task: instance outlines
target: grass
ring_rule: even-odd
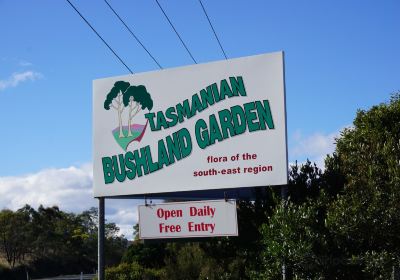
[[[133,135],[128,137],[128,136],[120,138],[119,135],[119,131],[115,131],[114,133],[113,131],[113,135],[118,144],[125,150],[126,150],[129,144],[140,135],[140,132],[135,131],[131,131]],[[128,130],[123,130],[123,134],[126,135],[128,135]]]

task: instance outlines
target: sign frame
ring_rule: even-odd
[[[190,193],[209,191],[225,190],[229,191],[233,189],[237,189],[257,187],[261,187],[267,185],[282,185],[287,184],[288,162],[287,133],[286,93],[285,84],[285,73],[284,52],[275,52],[277,53],[272,53],[253,56],[209,63],[163,70],[154,72],[139,74],[135,74],[135,76],[146,75],[166,71],[180,71],[193,67],[197,67],[204,66],[211,67],[216,63],[225,63],[236,62],[242,59],[256,59],[259,57],[267,57],[278,56],[277,60],[281,60],[281,66],[277,75],[281,80],[281,91],[282,109],[279,113],[284,120],[279,124],[282,128],[282,135],[281,144],[282,155],[280,159],[281,163],[277,169],[281,169],[281,178],[278,184],[267,180],[260,180],[256,183],[246,183],[242,176],[239,180],[237,180],[233,177],[229,178],[230,181],[240,181],[240,183],[233,186],[219,183],[215,183],[215,185],[200,182],[197,184],[185,183],[186,188],[180,189],[168,188],[164,190],[159,187],[155,190],[142,188],[141,186],[147,185],[152,186],[161,184],[150,184],[141,177],[129,182],[132,185],[140,186],[141,191],[136,191],[131,187],[127,190],[121,191],[121,188],[115,191],[107,191],[107,189],[116,189],[110,186],[103,186],[101,190],[99,190],[100,186],[98,178],[99,177],[98,172],[94,171],[94,197],[127,197],[156,196],[158,193],[166,196],[181,193],[187,193],[190,197]],[[94,169],[98,168],[99,163],[98,159],[94,158]],[[96,130],[94,128],[93,140],[94,144],[96,142],[95,138]],[[223,142],[217,142],[215,146],[218,146],[224,144]],[[117,80],[124,77],[113,77],[112,79]],[[94,157],[96,153],[96,145],[94,145]],[[204,114],[207,116],[214,112],[213,111]],[[276,169],[275,165],[271,165],[271,169]],[[164,170],[158,171],[158,173],[167,172]],[[94,108],[94,110],[94,123],[96,115]],[[115,180],[114,184],[121,184]],[[158,180],[158,182],[165,182],[165,180]],[[120,183],[127,186],[126,182]],[[197,186],[207,186],[200,188]],[[191,165],[189,161],[187,165]],[[179,163],[181,162],[176,162],[175,165]],[[93,97],[95,100],[95,93]],[[228,142],[233,140],[227,140]],[[271,109],[273,109],[271,104]]]

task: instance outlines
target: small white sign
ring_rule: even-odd
[[[171,203],[166,203],[154,205],[143,205],[139,206],[139,235],[140,239],[186,238],[195,237],[238,236],[238,230],[236,204],[236,200],[214,200],[212,201],[198,201]]]

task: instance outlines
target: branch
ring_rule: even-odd
[[[117,100],[115,99],[113,100],[116,100],[117,104],[120,105],[122,104],[121,98],[123,95],[122,91],[120,89],[120,91],[117,96]]]
[[[133,111],[134,110],[140,105],[138,104],[140,103],[136,102],[135,101],[136,105],[137,106],[131,107],[130,108],[129,114],[131,114]]]
[[[114,99],[112,100],[112,104],[115,104],[113,102],[115,102],[117,106],[116,107],[118,107],[119,108],[121,106],[121,103],[117,101],[116,99]],[[115,105],[114,106],[115,106]]]
[[[138,114],[139,111],[140,113],[141,108],[140,110],[140,106],[137,111],[131,116],[131,120],[134,119],[132,118]]]

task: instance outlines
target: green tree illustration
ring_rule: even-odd
[[[131,85],[127,82],[121,81],[117,81],[114,85],[113,87],[107,95],[104,103],[104,107],[107,111],[108,110],[112,107],[113,108],[117,111],[118,115],[119,129],[119,138],[121,138],[125,137],[123,133],[122,120],[122,113],[125,107],[123,103],[123,96],[124,94],[130,86]]]
[[[145,86],[141,85],[137,86],[131,86],[124,92],[123,97],[123,103],[125,107],[129,107],[128,126],[128,137],[132,136],[131,127],[132,120],[137,114],[137,113],[146,108],[150,111],[153,107],[153,101],[150,95]]]

